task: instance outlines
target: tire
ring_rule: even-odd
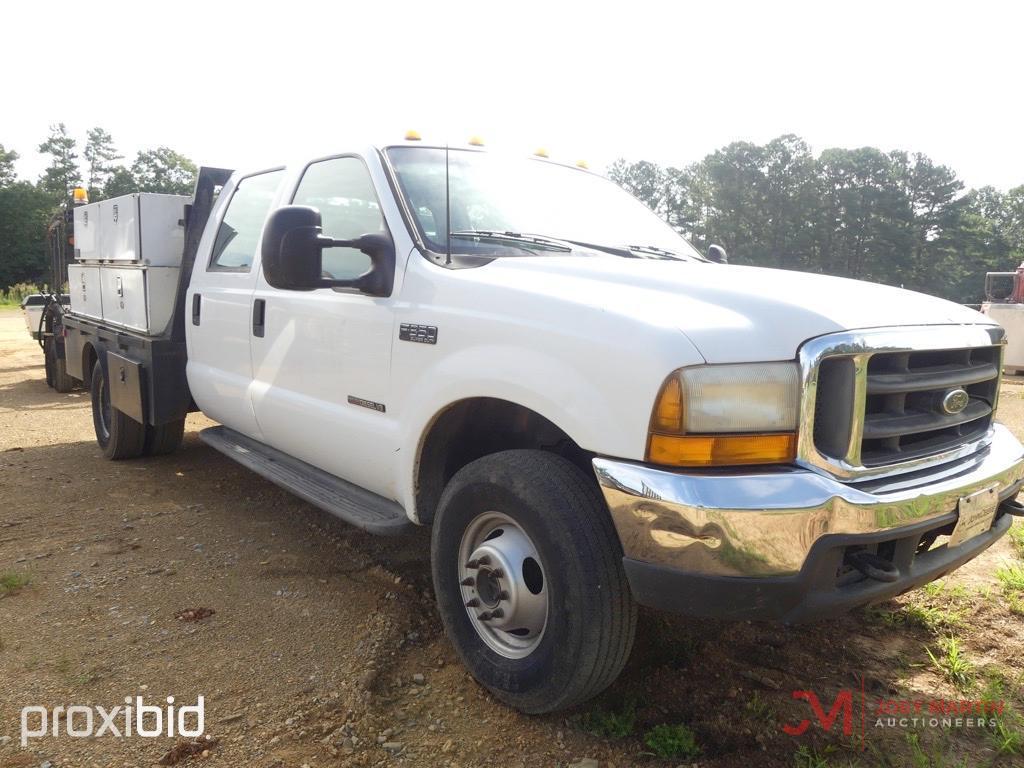
[[[97,441],[107,459],[116,460],[135,458],[141,456],[144,450],[146,433],[145,427],[111,405],[106,377],[100,362],[96,362],[93,368],[90,389],[94,427]]]
[[[149,425],[145,426],[145,439],[143,455],[150,456],[156,456],[170,454],[176,451],[180,447],[183,437],[185,418],[176,421],[156,426]]]
[[[510,450],[480,458],[458,471],[443,492],[432,530],[432,572],[438,604],[445,630],[463,662],[479,682],[504,703],[531,715],[567,709],[597,695],[615,680],[628,659],[636,628],[636,611],[623,570],[621,546],[605,504],[594,481],[565,458],[538,450]],[[539,630],[537,602],[541,595],[546,598],[546,616]]]
[[[53,351],[52,378],[52,386],[58,393],[66,393],[70,392],[75,388],[76,380],[66,372],[66,359],[62,358],[57,354],[56,343],[52,345]]]
[[[45,375],[47,386],[52,388],[54,385],[54,361],[55,357],[54,342],[51,337],[46,337],[43,342],[44,359],[45,371]]]

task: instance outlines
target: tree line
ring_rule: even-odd
[[[794,135],[783,135],[763,145],[736,141],[683,168],[619,159],[610,166],[608,174],[702,250],[714,242],[727,247],[731,262],[825,273],[898,285],[968,303],[981,301],[986,271],[1012,271],[1024,258],[1024,184],[1004,193],[990,186],[967,190],[953,171],[922,154],[872,148],[826,149],[815,157],[806,142]],[[19,154],[0,145],[0,288],[23,281],[44,282],[47,278],[45,235],[48,222],[77,185],[85,185],[92,201],[138,191],[190,194],[197,166],[167,146],[141,151],[126,165],[109,132],[99,126],[88,131],[80,157],[77,142],[59,122],[36,149],[50,160],[37,182],[17,178],[14,166]]]
[[[1024,184],[1004,193],[990,186],[967,190],[954,171],[921,154],[871,148],[827,149],[815,156],[804,139],[786,134],[765,144],[734,142],[683,168],[665,167],[648,161],[630,162],[620,158],[609,167],[609,176],[650,207],[702,251],[712,242],[725,246],[732,263],[818,272],[897,285],[967,303],[982,301],[985,271],[1012,271],[1024,258]]]
[[[139,151],[131,164],[124,163],[109,132],[99,126],[89,130],[80,156],[76,139],[70,135],[64,122],[50,126],[49,134],[36,150],[48,158],[48,164],[36,182],[18,178],[15,168],[19,153],[0,144],[0,288],[22,282],[45,283],[49,280],[46,252],[46,230],[51,219],[77,186],[87,188],[90,201],[141,191],[175,194],[191,194],[198,168],[190,159],[165,146]]]

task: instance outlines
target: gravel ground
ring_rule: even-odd
[[[20,746],[19,710],[24,706],[98,705],[108,709],[138,695],[151,705],[172,696],[182,705],[204,697],[207,733],[218,741],[184,763],[232,766],[649,766],[938,765],[1024,764],[1024,757],[998,753],[998,741],[985,730],[887,729],[867,733],[866,746],[816,728],[799,738],[784,734],[778,725],[806,718],[806,705],[793,701],[792,690],[815,689],[828,704],[837,690],[864,684],[869,697],[975,697],[998,677],[1011,711],[1020,710],[1023,673],[1021,623],[994,574],[998,567],[1018,561],[1007,539],[947,580],[943,589],[922,592],[825,624],[793,628],[747,623],[734,624],[642,614],[637,645],[625,674],[612,689],[582,711],[544,717],[523,717],[494,701],[464,672],[440,630],[429,580],[427,531],[388,541],[355,531],[241,468],[200,443],[196,432],[212,423],[200,415],[190,416],[183,449],[169,457],[114,463],[103,461],[94,442],[87,392],[59,395],[45,386],[41,352],[27,336],[18,311],[0,310],[0,577],[15,587],[0,594],[0,766],[147,766],[157,764],[176,739],[46,736]],[[654,726],[681,724],[693,729],[700,755],[665,760],[653,755],[644,738]],[[957,687],[929,658],[951,634],[961,640],[975,687]],[[1004,388],[1001,417],[1021,434],[1024,390],[1011,381]]]

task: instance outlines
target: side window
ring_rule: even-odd
[[[385,223],[368,171],[362,160],[353,156],[317,162],[309,166],[304,173],[292,202],[296,205],[304,205],[316,207],[321,213],[323,233],[336,239],[353,239],[365,234],[385,232]],[[353,248],[330,248],[323,251],[322,269],[323,277],[334,279],[352,279],[368,271],[371,265],[370,257]]]
[[[284,171],[278,170],[244,178],[235,189],[217,233],[208,269],[214,271],[248,272],[259,244],[262,229]]]

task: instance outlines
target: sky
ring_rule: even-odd
[[[829,147],[873,146],[922,152],[955,170],[968,186],[1024,184],[1024,60],[1021,56],[1024,3],[979,1],[829,2],[569,2],[305,2],[193,2],[17,1],[5,4],[0,62],[4,95],[0,116],[0,144],[19,152],[21,177],[36,179],[46,163],[35,151],[53,123],[63,121],[82,146],[88,128],[104,126],[129,160],[140,149],[166,145],[202,164],[234,168],[266,167],[296,158],[396,140],[414,128],[427,140],[460,143],[477,134],[491,147],[525,154],[544,146],[554,160],[585,160],[597,170],[619,156],[681,167],[734,140],[765,142],[786,132],[800,135],[818,152]]]

